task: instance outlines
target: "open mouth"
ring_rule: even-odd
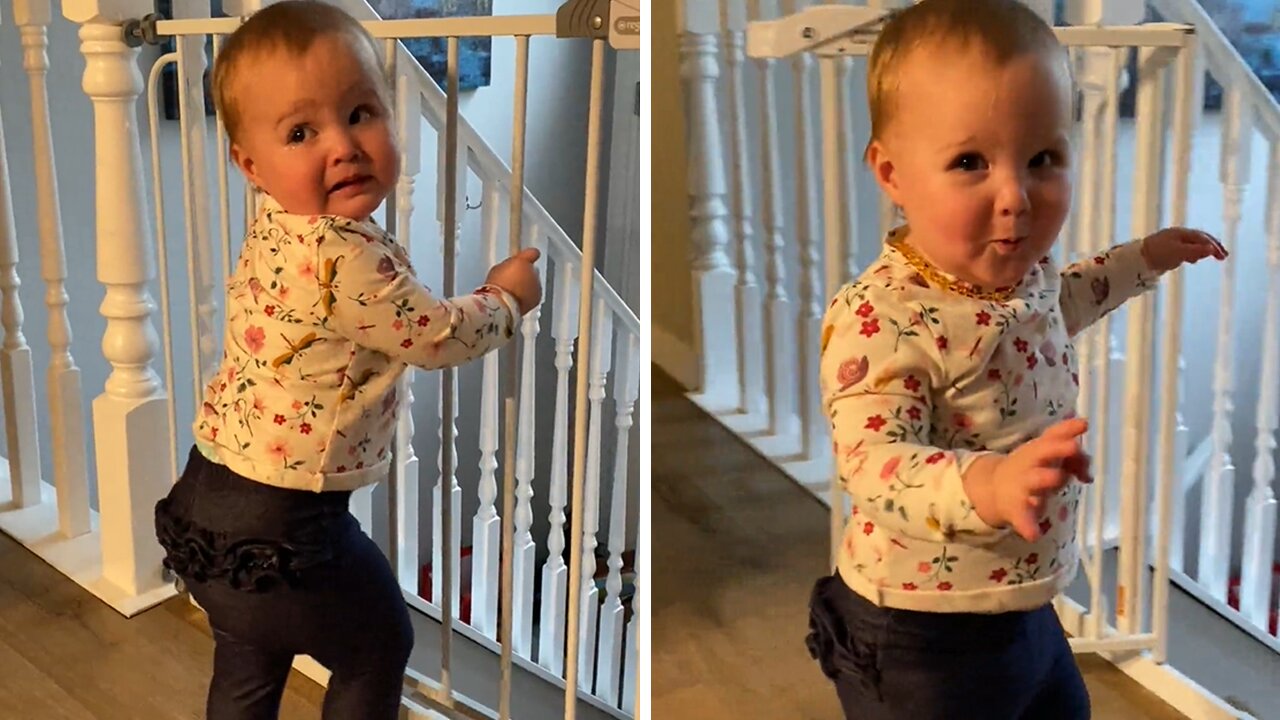
[[[329,193],[332,194],[344,191],[357,191],[361,189],[372,180],[372,177],[367,175],[354,175],[339,181],[330,188]]]

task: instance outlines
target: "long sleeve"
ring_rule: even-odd
[[[1060,301],[1068,335],[1075,336],[1130,299],[1154,287],[1160,275],[1149,269],[1141,253],[1141,241],[1134,241],[1117,246],[1102,254],[1073,264],[1062,271]]]
[[[412,365],[433,369],[457,365],[473,360],[506,343],[514,333],[516,300],[498,287],[485,286],[470,295],[443,300],[435,298],[414,276],[403,252],[385,239],[370,236],[339,223],[330,223],[320,231],[316,244],[315,274],[318,285],[317,317],[328,328],[361,345]]]
[[[982,521],[974,512],[962,484],[962,473],[981,455],[970,417],[959,414],[949,418],[935,418],[934,393],[946,385],[945,364],[940,354],[948,345],[933,308],[924,303],[904,302],[888,290],[860,283],[844,287],[829,307],[824,322],[820,374],[824,408],[831,421],[838,472],[864,520],[903,536],[935,542],[966,542],[983,545],[1005,534]]]

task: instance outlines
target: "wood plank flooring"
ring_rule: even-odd
[[[652,487],[653,617],[652,646],[653,717],[665,720],[701,720],[705,718],[839,720],[841,714],[835,693],[804,649],[808,590],[826,566],[828,517],[825,507],[684,398],[676,384],[655,368],[653,375]],[[1175,720],[1183,717],[1110,664],[1093,655],[1079,658],[1092,697],[1095,720]]]
[[[203,614],[181,595],[130,620],[119,615],[7,536],[0,535],[0,720],[196,720],[203,718],[206,692],[212,668],[213,643]],[[289,680],[280,717],[284,720],[314,720],[319,718],[324,689],[295,671]]]

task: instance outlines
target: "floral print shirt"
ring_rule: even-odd
[[[351,490],[380,481],[388,472],[398,405],[398,381],[408,364],[433,369],[467,363],[502,345],[512,336],[518,306],[513,296],[494,286],[483,286],[473,294],[441,301],[417,281],[405,251],[378,225],[334,216],[304,216],[285,213],[274,199],[266,198],[245,243],[226,293],[227,316],[222,363],[206,390],[194,426],[197,445],[211,459],[248,478],[273,486],[314,491]]]
[[[1072,338],[1123,302],[1154,286],[1159,274],[1149,270],[1136,241],[1058,271],[1048,257],[1031,269],[1006,302],[978,300],[930,285],[889,242],[879,258],[857,281],[843,287],[829,305],[823,324],[820,386],[825,410],[831,422],[837,469],[855,505],[837,558],[840,574],[852,589],[878,605],[933,612],[999,612],[1030,609],[1046,604],[1073,579],[1078,559],[1075,534],[1080,485],[1074,481],[1046,501],[1040,521],[1041,540],[1029,543],[1010,530],[991,528],[976,515],[962,484],[962,474],[982,453],[1010,451],[1075,412],[1079,378]]]

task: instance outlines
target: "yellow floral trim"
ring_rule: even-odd
[[[1011,299],[1016,291],[1016,287],[1004,287],[989,291],[984,290],[969,283],[948,277],[935,267],[897,233],[891,233],[886,243],[900,253],[910,266],[920,274],[931,286],[940,288],[962,296],[980,300],[1004,303]]]

